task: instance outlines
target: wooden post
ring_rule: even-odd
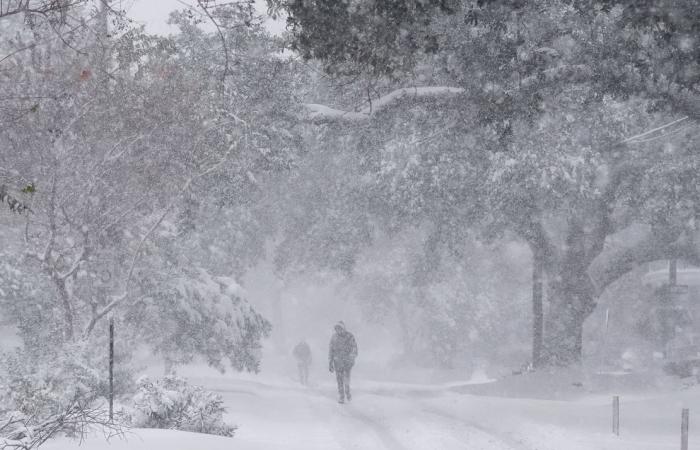
[[[689,409],[687,408],[682,409],[681,433],[681,450],[688,450],[688,444],[689,422]]]
[[[108,392],[109,400],[109,418],[111,422],[113,419],[113,411],[114,389],[113,377],[114,359],[114,322],[113,318],[110,318],[109,325],[109,394]]]
[[[613,434],[619,436],[619,396],[614,396],[612,405],[613,409],[612,422],[612,428]]]

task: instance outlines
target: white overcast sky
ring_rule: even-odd
[[[145,24],[148,31],[152,33],[164,34],[168,34],[174,31],[174,28],[166,24],[168,16],[171,11],[184,8],[196,4],[196,0],[117,0],[123,9],[127,10],[127,15],[139,23]],[[281,32],[284,28],[284,22],[274,22],[270,20],[266,23],[268,28],[273,33]],[[262,14],[267,10],[265,0],[257,0],[258,8]]]

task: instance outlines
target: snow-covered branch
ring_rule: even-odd
[[[636,239],[626,245],[612,247],[602,252],[593,262],[589,268],[589,275],[595,286],[598,293],[602,293],[607,287],[622,276],[641,264],[662,259],[671,259],[675,258],[684,259],[694,264],[700,265],[700,246],[698,240],[698,232],[685,231],[679,235],[648,228]]]
[[[403,99],[410,98],[450,98],[465,93],[465,88],[446,86],[425,86],[423,87],[403,88],[397,89],[377,99],[360,111],[348,111],[334,108],[321,104],[308,103],[303,106],[309,111],[308,118],[313,122],[351,122],[359,123],[368,121],[376,114],[386,109],[393,104]],[[509,90],[504,86],[500,88],[509,93],[521,89],[530,87],[542,81],[552,81],[556,79],[563,78],[573,81],[582,81],[589,80],[592,75],[591,67],[584,65],[575,65],[566,64],[546,69],[541,73],[524,78],[518,81],[518,85]],[[487,85],[485,89],[494,89],[499,87],[492,85]]]
[[[621,144],[638,143],[642,142],[646,142],[660,138],[665,136],[670,133],[675,133],[675,130],[669,131],[668,132],[668,128],[673,126],[677,124],[688,120],[689,119],[688,115],[681,118],[644,132],[627,138],[622,141],[621,140]]]
[[[403,99],[436,98],[452,98],[465,92],[463,88],[444,86],[428,86],[424,87],[404,88],[397,89],[379,98],[366,107],[359,111],[346,111],[319,104],[315,104],[309,103],[304,105],[309,112],[308,117],[311,121],[320,123],[337,121],[344,122],[364,122],[369,120],[376,114]]]
[[[90,432],[98,430],[102,431],[106,438],[123,435],[124,430],[119,421],[111,420],[106,410],[98,405],[89,404],[76,398],[67,405],[64,410],[53,415],[41,421],[34,417],[14,412],[10,414],[0,422],[0,449],[7,450],[29,450],[38,448],[54,436],[63,433],[83,438]]]
[[[219,168],[227,161],[230,154],[236,145],[232,144],[227,153],[221,160],[207,169],[187,179],[175,196],[163,211],[158,218],[142,237],[139,242],[132,258],[124,285],[124,291],[120,295],[112,297],[111,301],[99,311],[93,311],[93,316],[84,331],[83,338],[86,339],[91,333],[97,323],[108,314],[122,303],[129,297],[129,293],[131,282],[135,268],[142,251],[143,247],[147,241],[175,206],[180,199],[182,195],[186,193],[194,181],[210,174]]]

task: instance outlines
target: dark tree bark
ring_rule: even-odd
[[[575,217],[569,218],[564,249],[556,264],[550,265],[550,270],[555,273],[549,274],[550,284],[550,306],[545,344],[545,359],[548,364],[559,365],[567,365],[580,361],[582,354],[583,344],[582,340],[584,320],[594,311],[596,292],[588,274],[586,239],[587,238],[583,221]]]
[[[543,355],[542,360],[544,364],[565,366],[581,361],[583,346],[583,326],[586,319],[595,309],[595,300],[589,284],[580,278],[576,280],[558,280],[550,283],[549,291],[549,312],[546,322],[546,332],[543,342]]]
[[[640,264],[661,259],[681,258],[696,264],[700,262],[700,250],[693,232],[651,228],[648,234],[625,246],[605,247],[596,241],[595,231],[587,232],[583,221],[571,219],[568,224],[565,244],[562,252],[549,254],[545,261],[544,269],[548,282],[547,287],[549,308],[545,321],[542,352],[540,359],[542,365],[570,365],[581,360],[583,349],[583,328],[585,321],[595,309],[597,300],[607,287]],[[546,239],[540,239],[539,243],[545,243]]]

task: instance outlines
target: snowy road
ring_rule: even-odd
[[[652,398],[629,399],[623,417],[623,435],[617,438],[609,432],[609,406],[606,398],[591,397],[575,401],[556,401],[463,395],[446,386],[428,386],[367,382],[358,382],[352,403],[341,405],[335,401],[334,387],[329,381],[306,389],[284,379],[260,381],[253,378],[222,377],[197,378],[192,381],[205,385],[221,394],[229,411],[228,421],[240,426],[233,440],[219,437],[159,430],[139,430],[126,442],[114,441],[107,446],[97,439],[89,441],[88,449],[187,450],[277,450],[429,450],[433,449],[508,450],[676,450],[678,444],[676,411],[682,402],[700,404],[699,390]],[[65,450],[78,448],[76,444],[62,440],[45,446],[50,450]],[[691,430],[691,442],[700,442],[697,432]]]
[[[698,403],[700,394],[687,392],[659,398],[638,399],[623,412],[623,436],[617,437],[610,434],[610,411],[607,397],[591,397],[576,401],[554,401],[463,395],[447,387],[365,382],[358,381],[352,404],[339,405],[335,400],[334,386],[329,382],[309,388],[298,387],[292,383],[260,384],[239,381],[239,386],[234,392],[217,386],[229,406],[231,420],[242,424],[236,438],[257,448],[276,449],[380,449],[397,450],[450,449],[491,450],[645,450],[677,449],[677,409],[681,403]]]
[[[457,415],[448,409],[440,406],[444,394],[432,390],[394,391],[385,388],[379,393],[374,389],[358,388],[353,403],[341,405],[336,402],[332,384],[313,388],[268,386],[264,389],[251,384],[249,390],[217,388],[229,406],[231,419],[249,418],[238,432],[237,439],[261,448],[348,450],[353,449],[372,449],[405,450],[438,448],[449,449],[535,450],[514,437]]]

